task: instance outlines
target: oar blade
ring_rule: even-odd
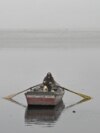
[[[13,95],[9,95],[5,97],[2,98],[6,99],[11,99],[15,96],[17,95],[15,94],[11,94]]]
[[[85,99],[89,99],[87,100],[91,99],[91,97],[87,95],[79,93],[77,93],[77,94]]]

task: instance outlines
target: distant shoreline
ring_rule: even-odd
[[[43,48],[47,47],[52,48],[59,48],[82,47],[100,47],[100,31],[67,31],[59,30],[51,31],[47,30],[41,31],[43,30],[35,31],[18,31],[20,30],[14,31],[6,31],[2,30],[4,31],[0,31],[0,46],[1,48],[8,47],[8,48],[15,47],[32,48],[39,47]]]

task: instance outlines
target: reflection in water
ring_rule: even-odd
[[[65,109],[67,109],[79,104],[80,104],[89,100],[91,100],[91,98],[86,98],[84,99],[83,99],[77,102],[65,107]]]
[[[36,124],[40,125],[39,124],[51,126],[53,124],[57,121],[62,111],[65,107],[64,103],[63,102],[62,100],[58,105],[54,107],[46,106],[45,107],[39,106],[35,107],[37,106],[31,107],[27,107],[25,114],[25,123],[28,125]]]
[[[63,102],[63,101],[55,107],[52,108],[48,107],[35,107],[37,106],[32,107],[28,107],[26,108],[25,117],[25,122],[27,126],[31,126],[32,124],[43,125],[50,126],[54,126],[55,122],[56,123],[62,112],[62,111],[66,111],[67,109],[79,104],[87,101],[91,99],[83,99],[79,101],[70,105],[65,107],[64,103]]]
[[[62,100],[57,106],[53,107],[43,106],[45,107],[39,106],[34,106],[28,107],[19,102],[12,99],[5,99],[16,104],[22,107],[26,108],[25,113],[25,122],[26,126],[32,126],[33,124],[49,126],[50,128],[50,126],[54,126],[57,121],[59,118],[63,110],[64,111],[65,111],[70,108],[74,106],[87,101],[91,99],[83,99],[68,106],[65,106]]]
[[[4,99],[16,104],[17,105],[21,106],[25,108],[27,107],[23,104],[13,99],[8,99],[4,98]]]

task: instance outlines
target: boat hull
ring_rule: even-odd
[[[47,105],[51,106],[49,105],[53,106],[57,105],[62,99],[64,93],[60,94],[46,93],[47,92],[42,93],[38,92],[39,93],[36,93],[32,92],[34,93],[27,92],[26,94],[25,92],[26,99],[29,106],[32,105],[42,105],[47,106],[45,105],[49,106]]]

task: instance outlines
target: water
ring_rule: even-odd
[[[100,64],[99,60],[100,56],[100,48],[92,44],[93,47],[87,47],[83,48],[79,47],[70,47],[70,45],[66,43],[67,46],[65,48],[61,47],[55,48],[54,47],[48,48],[49,47],[39,48],[41,47],[36,48],[32,47],[33,48],[3,48],[1,45],[0,52],[0,98],[1,96],[0,103],[0,131],[3,133],[13,132],[16,133],[20,132],[29,133],[33,132],[44,133],[50,132],[55,133],[55,132],[59,133],[63,132],[64,133],[68,132],[69,133],[78,132],[76,133],[84,132],[95,133],[93,132],[100,133],[100,127],[99,125],[100,121],[100,109],[99,104],[100,98],[99,93],[100,95],[100,90],[99,86],[100,80]],[[21,95],[15,97],[13,101],[8,101],[2,98],[2,97],[18,92],[36,84],[41,83],[44,77],[48,71],[52,72],[54,78],[58,82],[63,86],[68,88],[74,91],[89,95],[93,98],[89,101],[79,102],[83,99],[76,95],[69,92],[66,92],[63,98],[63,103],[55,108],[51,109],[51,108],[46,109],[44,108],[36,108],[32,109],[28,108],[24,94],[19,94]],[[16,45],[16,40],[12,42]],[[4,46],[7,46],[6,42]],[[0,44],[2,44],[2,40]],[[23,42],[24,45],[24,39]]]

